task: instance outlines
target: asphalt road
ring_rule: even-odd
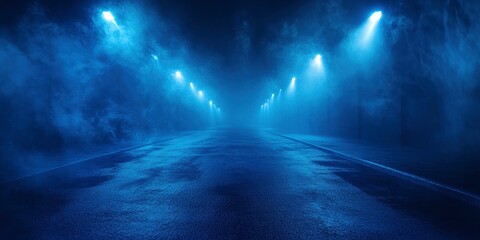
[[[1,185],[0,194],[0,239],[460,239],[480,239],[480,214],[478,209],[423,188],[342,159],[293,141],[279,137],[263,131],[248,129],[220,129],[204,131],[125,152],[73,165]]]

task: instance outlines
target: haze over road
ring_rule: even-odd
[[[203,239],[209,238],[236,239],[269,239],[273,238],[308,239],[376,239],[380,238],[397,239],[424,239],[469,238],[478,236],[480,231],[479,210],[431,191],[342,159],[302,144],[260,130],[244,129],[215,129],[203,131],[121,153],[95,159],[1,185],[0,232],[1,239],[17,238],[38,239]]]

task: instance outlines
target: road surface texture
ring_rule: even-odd
[[[282,136],[290,137],[305,142],[357,157],[358,158],[369,160],[379,164],[422,177],[467,191],[480,197],[480,176],[478,173],[480,166],[478,159],[474,161],[466,161],[445,153],[442,149],[420,149],[407,147],[389,143],[375,143],[366,141],[320,136],[301,134],[293,134],[283,133]]]
[[[0,239],[463,239],[479,239],[480,233],[479,209],[413,184],[293,141],[260,130],[246,129],[219,129],[203,131],[124,152],[70,165],[41,174],[2,184],[0,194]]]

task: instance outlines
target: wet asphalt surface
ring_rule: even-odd
[[[480,239],[480,210],[439,194],[358,165],[301,144],[259,130],[245,129],[220,129],[204,131],[117,154],[73,165],[43,174],[0,185],[0,239],[462,239]]]

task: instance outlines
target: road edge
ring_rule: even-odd
[[[5,180],[0,182],[0,185],[3,185],[15,182],[27,178],[43,174],[57,170],[63,168],[82,163],[95,160],[100,158],[107,157],[126,152],[144,147],[168,141],[195,134],[195,132],[192,132],[184,134],[178,136],[166,138],[145,144],[125,148],[111,152],[109,152],[92,157],[75,161],[55,167],[48,169],[21,176],[14,178]]]
[[[472,193],[458,189],[454,187],[439,183],[432,180],[411,174],[389,167],[367,160],[342,153],[338,151],[325,147],[320,146],[297,139],[280,134],[275,132],[267,131],[268,133],[303,144],[334,155],[341,158],[382,172],[391,176],[399,178],[434,191],[438,192],[474,206],[475,207],[480,208],[480,197]]]

